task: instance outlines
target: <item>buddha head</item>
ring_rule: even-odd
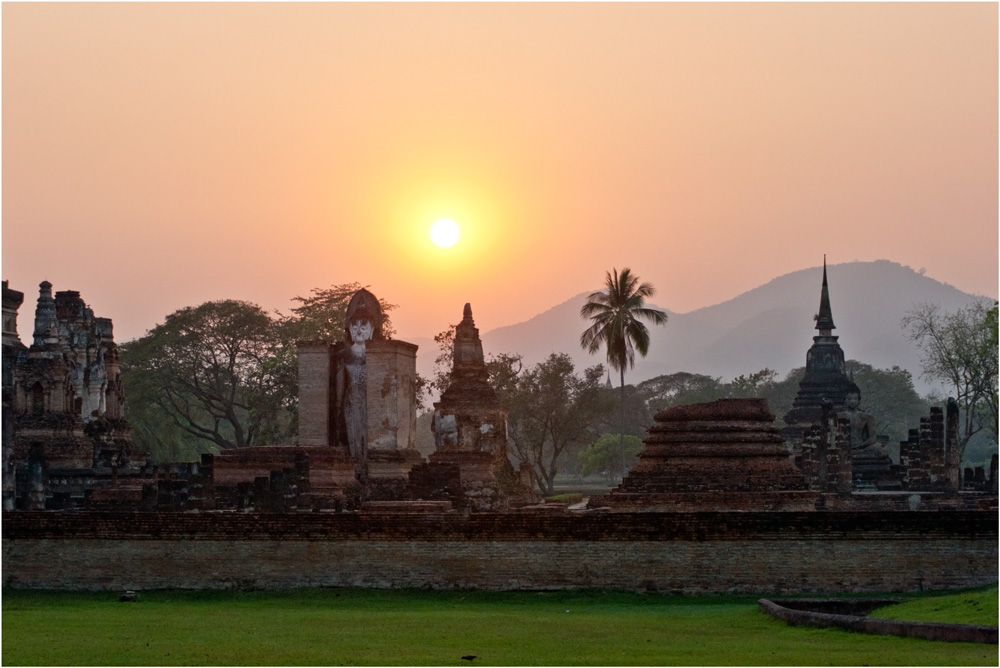
[[[361,288],[352,297],[346,310],[345,339],[350,343],[355,344],[370,340],[383,340],[382,325],[382,310],[377,298],[367,290]]]
[[[853,381],[848,387],[845,394],[844,404],[847,409],[852,411],[857,410],[860,404],[860,397],[861,393],[860,389]]]

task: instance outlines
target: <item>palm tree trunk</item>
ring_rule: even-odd
[[[625,397],[624,374],[624,364],[620,370],[621,385],[620,394],[621,392],[620,411],[620,442],[621,464],[621,480],[624,481],[625,473],[625,448],[624,444],[625,426]]]

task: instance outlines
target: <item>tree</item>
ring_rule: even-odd
[[[346,310],[352,296],[359,290],[368,287],[353,283],[335,285],[325,289],[313,288],[310,297],[297,296],[292,299],[301,305],[292,308],[293,316],[287,321],[295,337],[300,340],[309,340],[318,339],[335,342],[344,340]],[[386,338],[391,338],[395,333],[388,314],[398,306],[379,298],[383,314],[382,328]]]
[[[453,364],[454,344],[455,333],[457,325],[450,325],[447,329],[434,336],[434,340],[438,345],[438,354],[435,359],[433,375],[431,379],[424,381],[422,389],[428,397],[439,396],[447,389]]]
[[[518,381],[523,368],[523,357],[519,354],[500,353],[496,355],[489,354],[485,360],[489,383],[496,393],[499,403],[508,408],[518,388]]]
[[[677,372],[672,374],[663,375],[641,382],[637,387],[653,414],[674,406],[708,402],[725,396],[725,387],[720,378],[686,372]]]
[[[621,399],[621,428],[620,432],[621,470],[622,478],[625,473],[625,389],[624,376],[626,368],[633,368],[636,350],[643,357],[647,354],[649,345],[649,332],[642,319],[661,326],[667,322],[667,313],[645,306],[645,300],[654,294],[654,287],[648,282],[639,283],[639,279],[626,266],[619,275],[616,269],[606,273],[605,291],[591,293],[581,309],[581,317],[591,320],[593,324],[582,333],[580,343],[592,355],[605,346],[608,364],[620,373]]]
[[[121,346],[121,361],[124,384],[137,389],[137,396],[156,405],[179,429],[222,448],[241,447],[287,435],[288,409],[294,395],[290,394],[286,368],[276,362],[282,347],[278,321],[254,304],[226,299],[185,308],[170,315],[145,336]]]
[[[217,447],[177,426],[173,418],[158,405],[155,400],[160,388],[153,375],[147,374],[134,374],[126,370],[123,362],[123,373],[127,390],[127,402],[125,406],[125,416],[129,422],[133,439],[137,447],[146,453],[150,462],[190,462],[199,461],[202,453],[209,451],[217,451]],[[119,347],[120,352],[132,343],[126,343]],[[131,359],[131,354],[123,354],[122,360]]]
[[[767,400],[769,409],[778,418],[779,424],[784,424],[784,416],[792,409],[800,388],[800,384],[805,376],[806,367],[799,367],[789,371],[783,380],[773,382],[764,389],[761,396]]]
[[[763,369],[749,375],[741,375],[733,379],[726,387],[726,398],[745,398],[762,397],[775,383],[777,372],[766,367]]]
[[[953,391],[962,416],[960,447],[961,453],[975,433],[988,424],[995,437],[998,430],[998,354],[995,324],[995,305],[991,309],[986,301],[979,300],[950,314],[943,313],[936,304],[925,303],[914,306],[901,321],[911,341],[921,348],[924,379],[941,381]]]
[[[643,438],[649,428],[653,423],[653,415],[643,393],[638,386],[630,385],[625,386],[624,399],[625,415],[624,430],[627,438],[630,435]],[[621,433],[621,411],[610,412],[600,420],[598,427],[601,433]],[[612,405],[621,401],[621,391],[609,387],[606,382],[602,392],[608,397],[607,401]],[[612,469],[617,471],[620,466],[616,465]]]
[[[986,383],[984,390],[986,407],[992,417],[991,425],[994,442],[1000,441],[1000,419],[998,419],[998,395],[997,378],[995,374],[992,383]],[[986,312],[985,321],[989,339],[989,345],[995,353],[1000,347],[1000,332],[998,332],[998,308],[1000,308],[1000,302],[995,302],[993,307]]]
[[[600,472],[605,478],[612,478],[611,472],[617,467],[619,456],[618,448],[620,439],[617,434],[604,433],[579,454],[582,475],[587,476]],[[638,454],[643,450],[643,442],[639,437],[632,435],[626,435],[625,440],[626,454],[629,470],[633,467],[638,460]]]
[[[576,375],[571,358],[565,354],[552,354],[546,360],[527,370],[508,376],[508,386],[499,393],[508,410],[508,439],[518,459],[532,467],[541,491],[547,495],[553,493],[554,479],[564,458],[596,437],[596,426],[599,419],[611,409],[601,385],[605,367],[598,365],[584,370],[582,377]],[[518,358],[511,358],[506,361],[513,365]]]

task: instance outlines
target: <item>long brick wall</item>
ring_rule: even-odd
[[[778,513],[589,513],[584,515],[502,514],[307,513],[295,514],[34,512],[3,514],[3,585],[21,588],[86,589],[222,588],[243,587],[275,588],[328,586],[535,589],[590,587],[653,590],[692,594],[723,593],[770,594],[910,591],[970,587],[997,581],[998,537],[996,512],[961,511],[945,513],[900,512]]]

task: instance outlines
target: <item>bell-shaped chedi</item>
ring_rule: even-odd
[[[793,409],[784,416],[784,421],[789,426],[784,435],[797,443],[801,441],[803,433],[809,426],[821,423],[823,401],[832,402],[837,408],[843,407],[847,393],[853,384],[845,370],[845,354],[838,342],[839,337],[832,334],[835,328],[830,299],[825,256],[819,310],[816,316],[817,336],[813,337],[813,344],[807,352],[805,374],[793,404]]]
[[[470,304],[465,304],[462,320],[456,328],[453,352],[453,366],[448,387],[434,406],[432,425],[436,449],[429,459],[432,464],[453,464],[459,467],[462,493],[466,506],[473,510],[488,511],[506,509],[510,504],[531,501],[531,490],[522,485],[509,460],[507,452],[506,410],[500,403],[489,381],[479,332],[475,325]]]
[[[623,510],[692,512],[703,511],[727,511],[814,510],[818,494],[808,490],[807,480],[794,464],[791,452],[774,423],[775,419],[764,399],[721,399],[713,402],[674,407],[657,414],[644,442],[645,447],[639,456],[639,462],[618,488],[606,495],[592,498],[589,505],[593,508],[605,506]]]

